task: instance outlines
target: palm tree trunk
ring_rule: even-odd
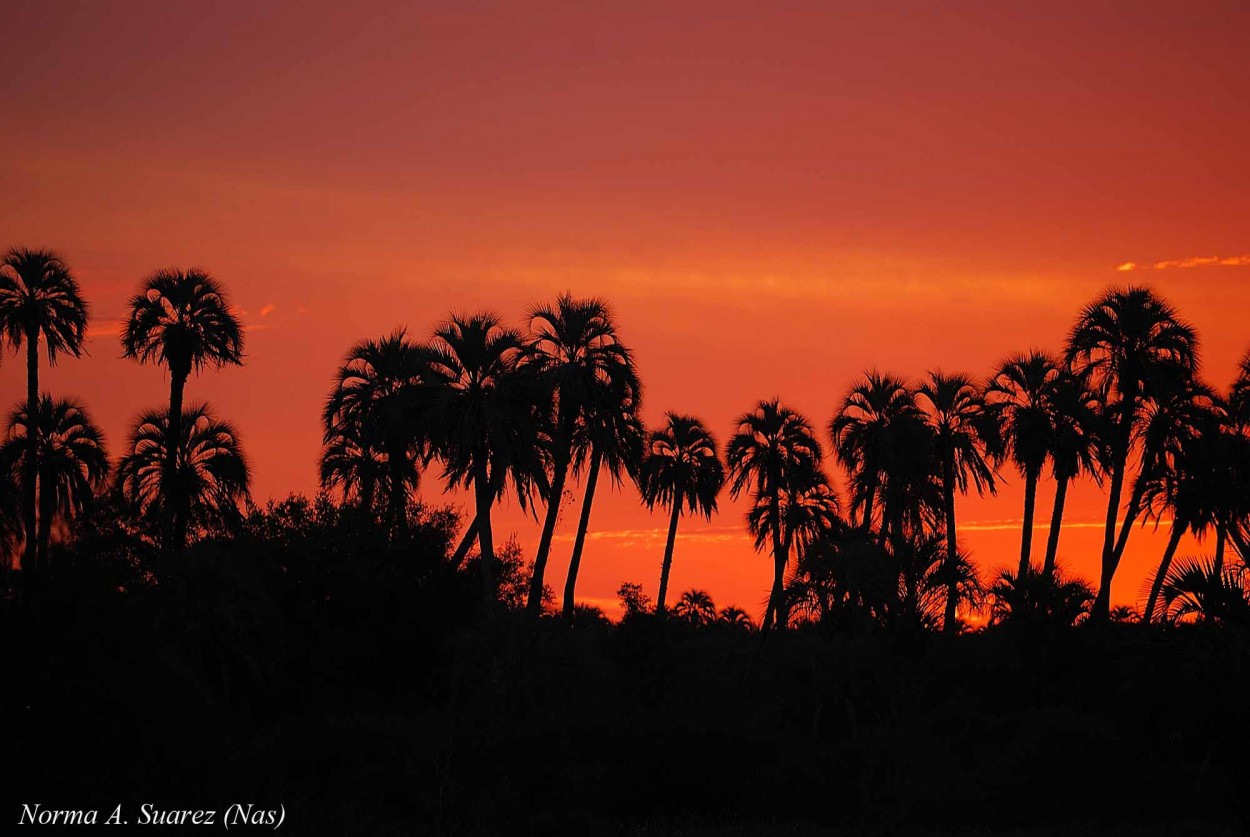
[[[1227,535],[1227,528],[1221,523],[1216,523],[1216,542],[1215,555],[1213,567],[1213,575],[1218,578],[1222,572],[1224,562],[1224,558]]]
[[[1049,578],[1053,576],[1057,561],[1057,552],[1067,491],[1070,478],[1065,476],[1057,479],[1057,485],[1048,537],[1046,554],[1044,559],[1043,574]]]
[[[530,616],[537,617],[541,612],[545,573],[555,529],[559,516],[561,502],[567,478],[569,459],[566,453],[553,463],[553,479],[538,548],[535,556],[526,608],[527,612]]]
[[[476,513],[467,526],[459,544],[450,558],[450,563],[453,568],[458,568],[463,562],[473,544],[477,539],[477,528],[478,520]],[[501,476],[495,475],[491,477],[492,497],[497,496],[503,487]]]
[[[1091,622],[1103,622],[1109,620],[1110,606],[1110,585],[1116,569],[1115,549],[1117,521],[1127,461],[1135,399],[1126,395],[1111,467],[1111,473],[1099,588],[1090,615]]]
[[[866,532],[871,530],[875,496],[877,488],[877,475],[874,467],[869,479],[869,483],[864,503],[864,517],[861,524],[864,531]]]
[[[576,581],[588,526],[601,460],[601,455],[597,451],[593,453],[580,515],[578,528],[572,553],[565,586],[562,612],[565,619],[571,621],[574,614],[574,601]]]
[[[190,370],[171,369],[171,386],[168,419],[168,431],[162,488],[164,495],[162,513],[162,546],[168,558],[180,554],[185,546],[185,521],[186,511],[182,508],[184,499],[177,483],[178,456],[181,446],[184,387]],[[179,531],[183,533],[180,540]]]
[[[1039,477],[1037,473],[1028,473],[1026,477],[1024,507],[1024,513],[1020,560],[1017,577],[1019,579],[1024,579],[1030,568],[1031,545],[1036,501],[1037,485]]]
[[[1132,527],[1141,511],[1141,505],[1145,492],[1145,474],[1144,470],[1135,482],[1126,511],[1125,518],[1120,528],[1114,549],[1114,560],[1117,566],[1123,556]]]
[[[1158,569],[1152,582],[1142,621],[1147,624],[1151,621],[1162,586],[1180,541],[1187,527],[1174,517],[1168,542]]]
[[[55,514],[56,500],[54,489],[49,486],[48,475],[45,471],[39,475],[39,510],[37,556],[37,565],[46,573],[48,565],[48,554],[51,528]]]
[[[680,495],[675,494],[662,566],[656,610],[657,615],[662,615],[665,610],[665,603],[674,548],[681,508]]]
[[[954,633],[957,627],[958,581],[956,574],[957,556],[956,516],[955,507],[955,486],[953,458],[949,450],[944,458],[943,471],[946,537],[946,564],[948,576],[943,626],[943,632],[949,634]]]
[[[473,543],[477,538],[477,518],[476,514],[470,521],[455,551],[450,558],[450,563],[453,568],[458,568],[462,563]]]
[[[474,462],[474,486],[477,511],[477,531],[480,555],[479,559],[484,602],[488,612],[492,612],[498,595],[495,586],[494,566],[493,535],[490,516],[494,495],[488,475],[485,451],[480,451]]]
[[[39,333],[37,329],[27,329],[26,337],[27,351],[27,437],[29,454],[25,464],[24,507],[24,529],[25,539],[22,566],[25,575],[33,576],[38,569],[37,550],[37,492],[39,429],[37,418],[38,410],[38,345]]]
[[[391,492],[389,502],[390,527],[392,531],[392,536],[397,540],[403,539],[407,533],[407,501],[404,476],[406,455],[403,450],[403,446],[398,444],[389,444],[387,448],[387,456],[391,479]]]
[[[788,557],[788,549],[783,545],[781,527],[778,476],[774,475],[770,478],[772,507],[777,517],[772,533],[774,556],[774,578],[764,619],[761,626],[761,633],[766,634],[775,624],[785,626],[780,617],[782,599],[784,592],[784,570]]]

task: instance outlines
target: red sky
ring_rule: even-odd
[[[700,414],[725,440],[736,416],[761,398],[779,395],[824,427],[846,388],[868,366],[917,377],[932,367],[986,375],[1004,355],[1034,346],[1057,350],[1079,307],[1110,283],[1146,282],[1171,299],[1201,332],[1207,379],[1223,388],[1250,342],[1245,323],[1250,262],[1185,266],[1182,260],[1250,255],[1250,81],[1245,55],[1250,10],[1241,3],[855,3],[413,4],[405,10],[337,3],[6,3],[0,146],[0,244],[58,248],[78,275],[95,312],[89,359],[64,362],[44,378],[51,390],[84,398],[118,451],[132,416],[168,397],[163,371],[121,360],[115,331],[127,297],[144,275],[162,266],[205,266],[229,286],[249,325],[246,367],[194,378],[188,391],[240,425],[254,467],[257,498],[314,489],[320,405],[339,357],[353,341],[404,325],[421,337],[451,310],[492,307],[511,318],[563,290],[608,297],[644,374],[648,422],[669,408]],[[727,503],[711,524],[684,522],[673,572],[673,588],[705,587],[720,602],[761,609],[771,572],[742,531],[743,505]],[[606,605],[623,579],[656,587],[665,516],[648,514],[630,487],[597,502],[579,592]],[[985,570],[1010,564],[1018,551],[1021,481],[1011,473],[999,499],[961,501],[962,536]],[[1094,577],[1103,493],[1090,484],[1073,495],[1060,553],[1074,571]],[[1136,533],[1113,591],[1131,603],[1164,538]],[[538,526],[505,508],[498,524],[532,550]],[[22,365],[7,358],[0,370],[0,395],[14,402],[23,394]],[[570,541],[559,540],[550,572],[560,590]],[[1052,484],[1043,485],[1038,521],[1048,519]],[[441,498],[432,476],[423,495]]]

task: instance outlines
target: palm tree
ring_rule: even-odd
[[[914,397],[903,378],[871,371],[849,391],[829,427],[837,459],[851,477],[852,489],[851,516],[854,521],[857,509],[862,509],[860,524],[864,530],[871,530],[873,522],[874,503],[880,488],[883,459],[889,455],[892,428],[897,421],[917,415]]]
[[[36,459],[39,489],[39,515],[37,535],[37,565],[46,564],[53,523],[57,519],[68,523],[80,516],[105,483],[110,468],[102,434],[79,403],[68,399],[54,399],[45,393],[38,403],[33,419],[24,406],[13,411],[8,421],[8,438],[0,448],[0,474],[17,476],[29,469],[29,459]],[[29,429],[32,425],[37,428],[37,446],[33,445]]]
[[[945,552],[949,585],[945,601],[944,632],[951,633],[957,629],[958,574],[953,571],[958,558],[956,532],[955,492],[967,493],[970,481],[979,494],[995,493],[994,471],[987,459],[987,449],[992,450],[996,447],[996,429],[992,412],[987,410],[982,392],[968,376],[931,372],[928,379],[918,388],[917,395],[928,403],[924,415],[934,434],[941,471],[944,521],[946,540]]]
[[[167,429],[169,438],[163,447],[167,455],[165,484],[178,491],[182,481],[175,479],[179,446],[185,435],[181,427],[185,384],[192,370],[198,372],[206,366],[220,368],[227,364],[242,365],[243,331],[221,285],[207,273],[198,269],[157,271],[142,282],[139,292],[129,301],[130,313],[121,336],[125,357],[137,359],[141,363],[153,362],[165,365],[171,374]],[[191,498],[174,494],[162,506],[162,547],[168,554],[177,554],[184,546],[177,533],[186,531]]]
[[[1050,451],[1054,430],[1054,417],[1049,395],[1060,372],[1058,361],[1048,353],[1034,350],[1025,354],[1011,357],[1002,363],[987,388],[987,403],[1001,416],[1004,443],[1009,456],[1026,480],[1020,561],[1016,576],[1023,578],[1029,570],[1037,485]]]
[[[674,609],[674,613],[678,619],[693,626],[706,626],[717,620],[717,610],[711,597],[705,590],[693,589],[683,593]]]
[[[617,379],[635,377],[633,358],[629,350],[620,342],[610,310],[605,302],[595,298],[577,299],[566,293],[559,296],[554,306],[537,306],[530,312],[529,335],[526,345],[526,362],[538,371],[554,412],[552,437],[551,490],[534,564],[527,607],[529,613],[536,616],[540,611],[545,572],[569,469],[575,464],[575,434],[585,415],[604,388],[625,385]]]
[[[1144,482],[1142,501],[1147,519],[1154,519],[1157,526],[1167,514],[1171,514],[1171,531],[1159,566],[1153,576],[1142,620],[1151,622],[1181,538],[1190,531],[1201,541],[1211,529],[1216,535],[1214,570],[1222,572],[1226,537],[1237,531],[1238,521],[1246,516],[1246,482],[1250,459],[1250,441],[1238,432],[1228,413],[1218,408],[1194,413],[1184,443],[1167,452],[1153,468],[1144,471],[1138,482]]]
[[[27,405],[38,403],[39,385],[38,345],[41,337],[46,346],[49,363],[55,364],[60,354],[67,353],[79,358],[83,350],[89,311],[76,280],[60,257],[51,251],[15,248],[8,251],[0,265],[0,346],[6,343],[16,351],[25,346],[27,355]],[[32,457],[27,460],[23,483],[23,509],[25,540],[23,567],[33,572],[37,569],[36,537],[37,499],[37,459]],[[38,426],[28,427],[28,436],[38,445]]]
[[[588,462],[583,500],[564,591],[563,616],[567,621],[573,619],[575,589],[599,473],[605,466],[615,486],[620,486],[624,473],[636,479],[639,473],[645,432],[637,415],[640,403],[641,385],[631,368],[627,374],[623,369],[611,385],[596,392],[588,405],[575,438],[575,462]]]
[[[373,437],[372,428],[361,427],[355,423],[342,423],[329,428],[323,436],[323,447],[319,465],[319,480],[323,489],[339,489],[345,502],[355,502],[372,515],[375,509],[375,501],[380,489],[383,496],[390,497],[389,473],[385,456],[380,452],[380,446]]]
[[[736,432],[726,448],[731,497],[736,498],[747,488],[751,493],[756,507],[766,505],[772,509],[771,525],[759,528],[759,537],[771,538],[774,558],[774,580],[762,629],[767,632],[784,606],[784,575],[789,550],[782,544],[785,534],[781,525],[782,491],[812,482],[812,472],[818,472],[823,453],[807,418],[774,400],[760,402],[754,410],[739,417]]]
[[[1090,475],[1101,485],[1102,476],[1099,464],[1104,457],[1100,402],[1096,394],[1090,391],[1082,377],[1067,369],[1062,369],[1051,383],[1047,397],[1052,419],[1050,450],[1053,476],[1057,484],[1043,567],[1043,574],[1052,575],[1055,570],[1067,491],[1071,481],[1082,473]]]
[[[167,446],[171,437],[169,415],[163,410],[150,410],[140,415],[130,436],[129,451],[118,464],[117,479],[123,496],[143,518],[162,526],[167,517],[163,507],[177,497],[185,512],[176,518],[178,528],[173,535],[181,543],[185,543],[189,533],[196,534],[231,527],[241,521],[240,505],[249,498],[250,472],[237,431],[229,422],[217,419],[206,404],[195,404],[186,408],[178,425],[180,436],[171,456]],[[171,458],[175,464],[172,470],[167,466]]]
[[[437,391],[440,397],[437,408],[438,444],[449,485],[461,484],[474,490],[477,532],[484,600],[489,610],[497,598],[494,570],[495,557],[491,519],[491,508],[519,451],[515,434],[518,423],[524,424],[533,409],[533,400],[523,387],[517,367],[522,347],[521,336],[514,330],[504,327],[496,313],[482,312],[468,316],[457,315],[436,330],[431,348],[431,371],[445,382]]]
[[[323,410],[324,444],[322,470],[326,473],[329,456],[328,484],[339,483],[368,495],[370,510],[378,488],[382,489],[381,503],[387,512],[389,530],[397,537],[406,533],[409,498],[419,484],[421,469],[431,458],[433,396],[428,350],[408,340],[402,328],[382,339],[362,341],[353,346],[336,375],[336,384]],[[386,479],[379,481],[377,471],[384,473]],[[352,461],[343,457],[352,453]]]
[[[753,622],[747,612],[735,606],[727,606],[721,609],[717,617],[717,622],[740,629],[747,631],[752,631],[755,627]]]
[[[701,513],[708,521],[717,508],[716,499],[725,481],[724,469],[719,457],[715,438],[702,422],[691,416],[667,412],[664,426],[652,432],[648,438],[639,481],[644,501],[652,510],[658,504],[671,508],[668,533],[662,565],[656,613],[663,614],[679,518],[684,506],[691,513]]]
[[[1067,341],[1066,359],[1079,373],[1086,374],[1104,402],[1108,418],[1108,462],[1105,470],[1110,481],[1099,588],[1091,618],[1103,622],[1109,617],[1111,582],[1118,564],[1114,554],[1121,497],[1134,435],[1140,424],[1140,403],[1154,395],[1154,382],[1169,368],[1192,374],[1198,363],[1197,338],[1192,328],[1180,320],[1174,308],[1147,288],[1131,287],[1109,290],[1082,311]]]

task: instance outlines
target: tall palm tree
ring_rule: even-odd
[[[839,499],[823,473],[817,467],[794,472],[791,478],[785,481],[776,495],[776,504],[770,495],[758,496],[747,517],[748,531],[755,536],[755,548],[762,552],[775,532],[781,532],[782,565],[783,571],[793,553],[800,559],[814,542],[844,528]],[[785,611],[784,607],[774,613],[774,617],[785,625]]]
[[[537,615],[541,608],[545,572],[569,470],[575,463],[575,434],[587,411],[605,388],[627,384],[618,380],[636,376],[632,354],[620,341],[615,323],[607,303],[597,298],[577,299],[566,293],[558,297],[554,306],[541,305],[531,309],[524,361],[538,372],[554,412],[553,420],[550,495],[535,557],[527,608],[530,615]]]
[[[1071,481],[1081,474],[1088,474],[1101,485],[1100,461],[1104,460],[1101,405],[1096,393],[1091,392],[1083,377],[1065,368],[1052,380],[1047,397],[1052,420],[1050,448],[1052,475],[1057,483],[1042,573],[1052,577],[1055,570],[1067,492]]]
[[[387,526],[396,537],[406,533],[409,498],[419,484],[421,469],[432,457],[433,409],[435,399],[429,389],[442,382],[431,381],[428,350],[408,340],[402,328],[382,339],[361,341],[352,347],[336,375],[336,384],[323,409],[324,444],[323,471],[330,455],[330,480],[362,478],[368,482],[357,487],[374,499],[378,487],[383,490],[381,501],[387,513]],[[358,455],[353,463],[344,459],[344,443],[351,441]],[[386,479],[378,481],[373,470],[377,457]]]
[[[15,248],[7,252],[0,266],[0,345],[7,344],[16,350],[26,347],[27,375],[27,405],[37,404],[39,391],[38,343],[43,339],[50,364],[55,364],[60,354],[67,353],[79,358],[83,350],[89,311],[76,280],[62,259],[52,251]],[[25,540],[23,567],[33,572],[37,569],[36,537],[37,481],[36,458],[28,459],[23,477],[23,509]],[[38,428],[32,424],[27,435],[38,444]]]
[[[436,330],[431,347],[431,371],[443,379],[437,408],[438,448],[445,463],[447,484],[472,487],[474,493],[483,595],[489,610],[498,598],[494,570],[495,556],[490,512],[514,458],[519,454],[515,432],[518,421],[528,417],[534,405],[519,386],[522,380],[517,367],[523,343],[518,332],[503,326],[500,318],[490,311],[466,316],[456,315]]]
[[[763,501],[776,511],[782,508],[782,493],[786,488],[810,482],[812,473],[819,471],[823,452],[807,418],[773,399],[760,402],[755,409],[739,417],[736,431],[729,441],[726,454],[731,496],[736,499],[744,490],[749,490],[757,507]],[[770,628],[784,605],[784,574],[788,556],[781,525],[771,525],[766,533],[772,540],[774,563],[774,580],[762,630]],[[774,513],[771,518],[779,524],[782,515]]]
[[[863,380],[851,388],[829,426],[837,459],[850,475],[852,484],[851,515],[854,521],[856,509],[861,509],[860,526],[865,530],[872,529],[875,501],[881,486],[883,461],[889,454],[892,442],[891,431],[895,423],[918,414],[914,396],[903,378],[870,370]]]
[[[220,368],[227,364],[241,365],[243,354],[243,330],[229,303],[223,288],[213,277],[199,269],[182,270],[160,270],[143,280],[138,293],[129,301],[130,313],[121,335],[124,357],[166,365],[170,375],[170,394],[166,425],[169,438],[164,446],[167,458],[165,484],[176,490],[181,489],[181,481],[174,478],[180,441],[185,437],[181,426],[185,385],[190,373],[207,367]],[[173,555],[184,548],[176,533],[187,531],[187,516],[192,498],[174,494],[162,507],[162,549]]]
[[[570,622],[575,614],[575,588],[600,471],[606,467],[614,486],[619,486],[625,473],[637,480],[641,462],[645,432],[637,415],[641,397],[641,383],[632,371],[628,374],[621,372],[611,385],[593,393],[575,439],[574,462],[586,462],[586,479],[580,515],[564,589],[563,615]]]
[[[1037,487],[1044,466],[1049,456],[1054,429],[1053,407],[1049,399],[1050,392],[1060,372],[1060,365],[1054,357],[1040,349],[1006,359],[999,367],[987,388],[987,403],[1000,415],[1006,452],[1025,479],[1025,492],[1020,561],[1016,577],[1023,578],[1029,570]]]
[[[9,417],[7,439],[0,447],[0,474],[17,477],[28,469],[30,459],[36,459],[39,488],[39,517],[36,537],[38,566],[46,563],[54,520],[72,521],[83,513],[107,479],[109,466],[103,435],[80,404],[68,399],[55,399],[45,393],[39,401],[33,419],[24,406],[14,410]],[[39,429],[33,439],[29,432],[31,425]]]
[[[140,415],[130,436],[128,452],[118,463],[117,478],[123,496],[144,518],[161,526],[167,518],[163,507],[176,497],[184,506],[184,513],[177,517],[174,537],[184,544],[189,535],[230,527],[241,521],[240,505],[249,497],[250,470],[236,429],[229,422],[215,418],[206,404],[194,404],[185,408],[179,427],[179,438],[171,456],[168,448],[171,422],[165,410],[150,410]],[[167,466],[171,458],[175,464],[172,470]]]
[[[640,475],[640,484],[644,501],[653,510],[657,504],[671,508],[669,527],[662,566],[656,610],[657,615],[664,613],[666,596],[678,524],[683,506],[691,513],[699,513],[709,520],[717,507],[716,499],[725,481],[724,468],[719,457],[715,438],[702,422],[691,416],[667,412],[664,426],[652,432],[648,438]]]
[[[1104,622],[1109,616],[1111,582],[1117,567],[1115,551],[1120,503],[1135,431],[1141,424],[1141,403],[1154,395],[1155,382],[1172,370],[1192,374],[1198,366],[1198,343],[1193,328],[1180,320],[1175,308],[1145,287],[1110,289],[1083,310],[1068,337],[1066,359],[1079,372],[1087,375],[1103,400],[1109,418],[1107,475],[1109,490],[1099,588],[1091,619]]]
[[[959,559],[956,532],[955,491],[967,494],[970,482],[981,495],[995,492],[994,471],[988,460],[987,450],[996,449],[997,428],[980,388],[966,375],[931,372],[917,392],[925,417],[934,434],[941,472],[948,586],[944,615],[944,632],[951,633],[957,629],[956,616],[959,578],[953,569]]]

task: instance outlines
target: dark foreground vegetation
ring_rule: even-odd
[[[1076,833],[1236,833],[1247,824],[1245,690],[1250,636],[1243,625],[1117,623],[1071,628],[1021,616],[957,637],[907,627],[807,625],[763,635],[747,623],[632,612],[616,625],[586,610],[570,625],[554,614],[535,621],[524,613],[526,578],[504,548],[500,568],[502,607],[484,619],[476,567],[450,567],[456,521],[451,513],[415,511],[404,543],[390,543],[371,525],[325,499],[289,501],[252,514],[235,541],[200,541],[175,565],[149,550],[137,566],[119,531],[83,532],[76,549],[53,550],[37,585],[7,597],[0,616],[8,676],[0,697],[11,798],[77,808],[148,802],[163,808],[222,808],[234,801],[286,806],[288,834],[351,834]]]

